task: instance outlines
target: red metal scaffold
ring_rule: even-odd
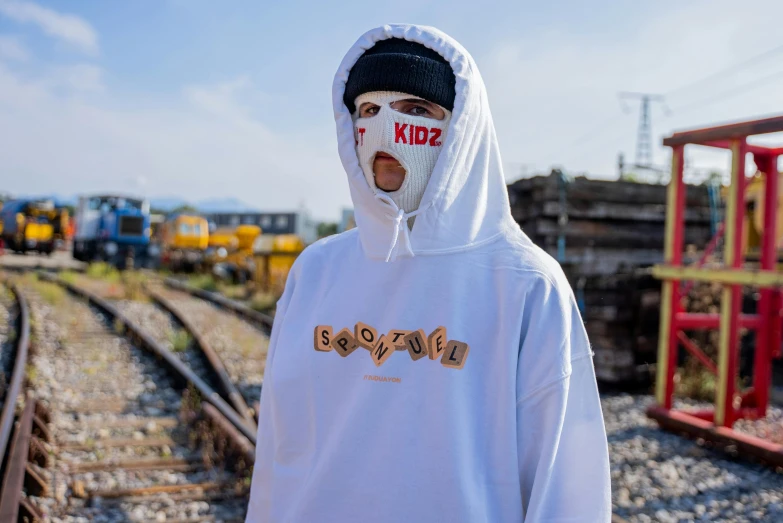
[[[783,152],[783,147],[773,148],[747,144],[749,136],[783,131],[783,116],[676,133],[662,142],[672,148],[672,174],[668,187],[664,263],[655,267],[652,273],[662,281],[661,312],[656,387],[657,406],[650,408],[647,413],[665,429],[681,432],[723,445],[732,445],[740,452],[756,456],[776,465],[783,466],[783,446],[732,430],[737,419],[754,419],[766,416],[771,382],[772,359],[780,356],[783,273],[776,270],[777,254],[778,158]],[[719,269],[683,265],[684,216],[686,203],[683,176],[684,149],[687,144],[729,149],[732,154],[732,170],[724,224],[719,233],[725,234],[723,258],[725,266]],[[686,412],[673,409],[675,373],[680,344],[717,375],[717,388],[714,409]],[[744,267],[743,230],[746,179],[745,162],[747,153],[752,154],[758,170],[765,174],[763,228],[760,247],[760,268]],[[682,281],[718,282],[723,284],[719,314],[687,313],[682,308]],[[740,329],[755,330],[756,336],[752,387],[743,391],[737,390],[740,337]],[[719,329],[718,362],[714,362],[689,340],[684,330]],[[761,291],[757,314],[741,314],[742,286],[756,286]]]

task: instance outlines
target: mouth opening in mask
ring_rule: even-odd
[[[375,184],[377,188],[387,193],[392,194],[405,189],[405,183],[408,179],[407,175],[407,171],[400,160],[390,153],[383,151],[378,151],[373,158],[372,169]]]

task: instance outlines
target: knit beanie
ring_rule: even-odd
[[[356,97],[364,93],[374,91],[387,91],[408,93],[437,104],[452,112],[455,98],[455,77],[451,66],[438,52],[428,48],[421,44],[398,38],[393,38],[379,41],[359,58],[351,70],[346,84],[343,101],[352,114],[356,108],[354,104]]]

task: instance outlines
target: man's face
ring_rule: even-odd
[[[373,171],[376,186],[385,192],[393,192],[399,190],[405,178],[406,172],[400,163],[390,155],[381,151],[376,154],[373,163]],[[444,108],[438,105],[412,95],[411,97],[393,102],[390,106],[393,110],[405,114],[439,120],[443,120],[446,114]],[[381,107],[372,102],[364,102],[358,108],[358,118],[370,118],[376,115]]]

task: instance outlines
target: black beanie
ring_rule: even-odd
[[[352,114],[356,109],[354,102],[357,96],[372,91],[396,91],[412,94],[439,105],[451,111],[454,105],[455,95],[455,76],[449,63],[436,51],[430,49],[421,44],[398,38],[393,38],[379,41],[359,58],[351,70],[347,81],[343,101]]]

